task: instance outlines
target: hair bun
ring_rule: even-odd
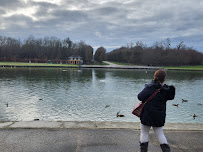
[[[165,70],[159,69],[161,70],[157,70],[154,75],[154,81],[157,82],[163,83],[165,80],[165,78],[167,74]]]

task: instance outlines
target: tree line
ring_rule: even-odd
[[[92,64],[93,54],[93,48],[89,45],[82,41],[75,43],[71,41],[68,37],[62,40],[56,37],[52,37],[36,38],[34,36],[30,36],[22,42],[20,39],[11,38],[11,37],[0,36],[0,61],[6,61],[29,62],[27,61],[44,63],[50,60],[54,63],[67,63],[67,58],[73,55],[78,55],[82,57],[84,64]],[[192,48],[185,45],[182,40],[176,47],[171,48],[171,43],[169,37],[166,40],[159,42],[154,43],[153,45],[149,47],[143,44],[142,42],[130,43],[123,46],[110,52],[106,52],[106,49],[102,46],[97,49],[94,56],[94,60],[100,62],[105,60],[117,62],[131,63],[141,65],[152,65],[157,66],[168,65],[166,66],[173,65],[177,66],[186,65],[198,65],[203,64],[203,53],[197,51]]]
[[[68,38],[61,40],[55,37],[36,38],[33,36],[28,37],[23,43],[20,39],[11,38],[11,37],[0,36],[0,61],[16,61],[25,62],[29,61],[34,62],[42,62],[40,63],[46,62],[49,60],[54,63],[58,63],[63,62],[61,63],[66,63],[68,58],[69,57],[73,55],[79,55],[83,58],[83,62],[89,65],[92,61],[93,55],[93,48],[89,45],[82,41],[75,43],[73,42]]]
[[[151,47],[148,47],[141,42],[136,42],[135,44],[131,43],[118,49],[116,49],[106,54],[108,62],[109,61],[120,62],[137,64],[139,65],[160,66],[165,65],[163,66],[168,66],[172,65],[172,66],[193,65],[199,65],[203,64],[203,53],[197,51],[191,48],[186,46],[183,41],[179,43],[176,47],[172,48],[171,45],[170,39],[167,39],[164,41],[154,43]]]

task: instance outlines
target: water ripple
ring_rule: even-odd
[[[69,69],[64,72],[60,69],[19,69],[15,69],[15,77],[5,68],[0,70],[0,90],[0,105],[1,109],[0,114],[0,121],[17,120],[29,121],[35,119],[57,121],[57,120],[70,121],[109,121],[132,122],[138,122],[139,119],[131,114],[134,105],[137,101],[137,95],[143,88],[145,83],[150,82],[153,76],[154,71],[150,71],[146,74],[144,70],[114,70],[84,69],[79,72]],[[176,88],[176,96],[174,100],[167,102],[167,115],[166,122],[197,123],[203,123],[203,105],[199,105],[197,104],[203,102],[202,98],[203,86],[203,73],[196,74],[189,72],[185,73],[181,72],[168,72],[168,75],[166,83],[173,84]],[[118,111],[126,117],[121,118],[117,117],[116,115]],[[176,103],[180,105],[177,108],[171,105]],[[182,99],[187,99],[188,103],[182,103]],[[198,117],[194,120],[192,116],[195,113]],[[8,102],[8,108],[6,105]]]

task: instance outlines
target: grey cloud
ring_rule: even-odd
[[[28,4],[30,6],[38,6],[42,9],[53,8],[57,7],[58,5],[48,2],[37,2],[29,1]]]
[[[5,14],[5,10],[4,10],[0,8],[0,14]]]
[[[161,32],[165,35],[170,35],[167,33],[173,33],[174,36],[183,32],[185,33],[190,31],[188,30],[194,28],[196,29],[201,28],[202,23],[203,25],[203,20],[201,20],[202,12],[200,9],[195,10],[191,10],[191,8],[187,7],[184,9],[180,10],[177,8],[173,8],[173,6],[169,7],[161,7],[157,9],[154,10],[153,7],[150,9],[144,11],[147,13],[149,13],[149,15],[145,17],[143,17],[139,19],[129,19],[128,22],[132,23],[136,23],[140,26],[136,27],[137,29],[146,31],[146,35],[148,31],[153,31],[154,33],[158,33],[158,31],[163,31]],[[144,4],[142,7],[145,8]]]
[[[68,11],[64,10],[58,11],[54,10],[49,13],[49,16],[51,17],[46,17],[43,19],[33,22],[33,26],[35,27],[39,27],[45,29],[55,29],[57,28],[61,30],[70,30],[77,29],[78,27],[82,29],[84,27],[80,25],[84,22],[84,23],[88,22],[87,17],[86,15],[81,13],[82,12],[74,11]]]
[[[114,12],[120,12],[115,8],[109,7],[105,7],[103,8],[101,7],[97,9],[87,10],[83,11],[85,10],[76,11],[78,10],[73,11],[69,10],[63,10],[58,8],[54,9],[52,9],[49,13],[45,10],[38,11],[36,15],[43,16],[42,14],[51,16],[51,18],[44,18],[43,21],[36,22],[41,25],[45,24],[45,22],[49,24],[47,25],[52,25],[57,24],[57,25],[61,24],[65,24],[74,23],[72,26],[78,27],[76,26],[82,23],[85,24],[84,27],[86,29],[90,27],[90,26],[94,26],[94,29],[96,29],[100,30],[105,27],[109,25],[108,22],[103,15],[106,11],[107,14],[105,15],[109,14],[109,12],[113,13]],[[100,28],[99,24],[103,26]],[[105,19],[103,19],[101,21],[101,17]],[[83,30],[83,27],[80,27],[80,29],[82,28]],[[112,20],[111,16],[110,19],[111,20]],[[67,25],[67,26],[71,26],[71,25]],[[106,16],[109,17],[109,16],[110,15]],[[101,22],[102,21],[104,22]],[[96,25],[98,26],[95,26]]]
[[[7,19],[11,20],[15,22],[21,20],[21,21],[26,20],[31,18],[27,16],[22,14],[18,15],[20,14],[15,14],[17,15],[12,15],[8,17],[4,17]]]
[[[118,29],[116,28],[125,25],[127,20],[127,10],[123,9],[118,3],[115,3],[115,7],[114,7],[108,3],[103,6],[97,7],[90,10],[86,12],[89,17],[91,23],[98,22],[98,21],[110,30]]]
[[[32,22],[32,19],[30,17],[20,14],[22,15],[13,15],[5,18],[6,20],[14,23],[17,22],[24,22],[22,21],[28,22]]]
[[[7,27],[5,27],[9,30],[21,29],[24,28],[32,26],[32,22],[33,22],[31,18],[27,16],[23,15],[12,15],[12,16],[4,18],[4,19],[7,23]]]
[[[67,8],[60,7],[57,5],[48,4],[44,3],[35,3],[37,2],[33,3],[35,6],[39,6],[36,13],[35,14],[35,18],[36,16],[40,20],[35,23],[41,25],[45,24],[52,25],[57,24],[55,25],[62,24],[63,24],[67,22],[77,22],[75,23],[86,20],[87,18],[86,14],[82,11],[78,11],[74,10],[75,11],[67,10],[65,9]],[[41,18],[43,19],[40,19]]]
[[[58,8],[59,8],[58,10],[60,9],[58,5],[46,2],[29,2],[29,6],[37,6],[36,10],[35,17],[41,17],[45,16],[45,18],[48,14],[49,16],[49,12],[50,10],[54,10]]]
[[[51,12],[51,15],[57,18],[57,20],[72,21],[79,21],[86,20],[88,19],[87,15],[80,11],[76,11],[62,10],[57,10],[59,11],[55,11]]]
[[[62,2],[61,6],[65,6],[69,8],[69,7],[74,6],[75,8],[75,6],[81,9],[82,11],[82,9],[91,8],[92,7],[92,3],[89,2],[89,0],[76,0],[78,1],[74,0],[68,0],[66,1],[60,1]]]
[[[27,16],[15,15],[8,18],[1,17],[1,21],[9,27],[8,31],[0,29],[1,34],[10,31],[18,33],[30,34],[44,36],[69,37],[74,40],[83,40],[93,46],[97,46],[101,45],[105,46],[109,45],[124,45],[129,42],[142,41],[147,43],[153,41],[158,41],[164,38],[170,38],[174,41],[186,40],[187,42],[199,39],[202,41],[203,10],[201,8],[203,4],[197,4],[197,1],[181,0],[180,1],[170,0],[162,1],[158,0],[150,1],[152,0],[139,1],[135,0],[125,1],[120,0],[103,3],[97,3],[97,1],[83,0],[69,0],[65,1],[61,1],[61,4],[56,4],[44,2],[35,2],[29,1],[26,5],[18,1],[18,5],[24,6],[26,8],[33,6],[36,8],[36,14],[33,15],[38,19],[34,20]],[[5,3],[9,0],[0,0],[0,4],[5,5],[7,9],[11,7]],[[0,8],[0,14],[5,12],[1,10]],[[187,39],[183,34],[187,35]],[[15,1],[10,1],[14,4]],[[22,27],[20,23],[24,24]]]
[[[112,7],[104,7],[100,8],[91,10],[95,12],[93,13],[97,13],[99,15],[109,15],[114,14],[119,12],[118,8]]]
[[[93,15],[91,15],[91,19],[96,20],[104,21],[103,22],[104,24],[109,23],[117,25],[121,24],[125,24],[127,19],[126,14],[127,13],[125,13],[121,10],[118,9],[120,8],[104,7],[103,8],[95,9],[88,12],[88,13]]]
[[[0,0],[0,8],[4,8],[9,9],[13,8],[22,7],[23,6],[23,2],[19,0]]]
[[[48,9],[37,9],[37,12],[33,15],[37,18],[43,17],[47,18],[48,14],[49,16]]]

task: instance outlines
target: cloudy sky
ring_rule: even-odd
[[[132,42],[141,41],[148,46],[150,46],[157,41],[162,41],[169,37],[172,45],[175,46],[182,41],[188,46],[192,47],[197,50],[203,52],[203,0],[0,0],[0,35],[16,38],[25,39],[31,35],[41,38],[48,36],[54,36],[63,39],[69,37],[74,42],[78,42],[82,40],[96,49],[100,46],[104,47],[109,51]]]

